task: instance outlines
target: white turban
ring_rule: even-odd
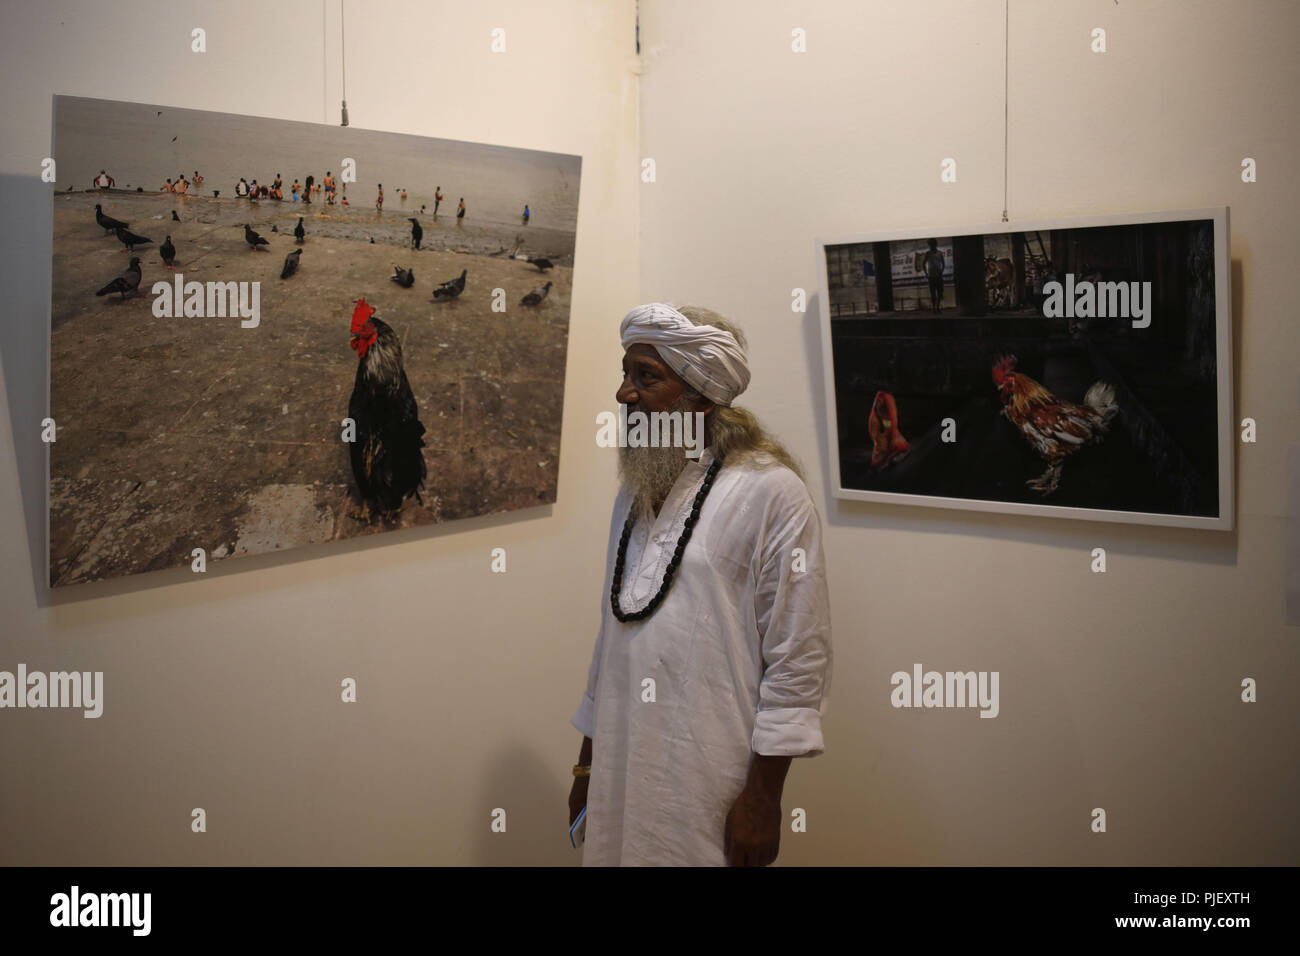
[[[624,349],[634,344],[646,344],[654,347],[664,361],[689,385],[714,404],[728,406],[748,386],[750,375],[745,352],[731,333],[710,325],[696,325],[671,306],[663,303],[650,303],[633,309],[623,319],[620,329],[621,342]]]

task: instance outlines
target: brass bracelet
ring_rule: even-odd
[[[581,777],[590,776],[591,766],[587,765],[576,764],[573,768],[573,775],[576,777]]]

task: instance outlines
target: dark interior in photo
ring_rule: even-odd
[[[827,246],[841,484],[845,489],[1193,516],[1218,515],[1218,435],[1213,220],[1185,221],[952,237],[932,245],[923,240]],[[1136,295],[1149,290],[1147,327],[1126,316],[1053,315],[1047,298],[1052,283],[1126,284]],[[906,309],[898,292],[899,261],[922,273],[924,251],[945,243],[952,249],[938,307]],[[1015,390],[1000,393],[994,369],[1005,356],[1014,356],[1014,389],[1032,390],[1032,415],[1017,420],[1006,412]],[[1110,387],[1105,404],[1114,408],[1104,416],[1085,402],[1096,382]],[[1053,467],[1057,472],[1049,490],[1031,484]],[[1079,423],[1075,435],[1059,423],[1067,419]]]

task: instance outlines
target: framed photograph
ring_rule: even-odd
[[[870,233],[817,239],[828,409],[835,427],[829,445],[837,498],[1227,531],[1233,527],[1229,228],[1227,207],[1205,209]]]
[[[59,96],[54,98],[54,149],[60,184],[53,197],[49,476],[50,583],[60,586],[179,566],[200,570],[216,561],[552,503],[556,500],[581,156],[137,103]]]

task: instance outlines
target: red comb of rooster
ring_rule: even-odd
[[[374,315],[377,310],[367,304],[363,296],[357,303],[352,316],[351,327],[352,334],[358,334],[370,317]]]
[[[1016,356],[1011,354],[1000,357],[993,366],[993,376],[995,380],[1000,382],[1003,377],[1014,369],[1017,361]]]

